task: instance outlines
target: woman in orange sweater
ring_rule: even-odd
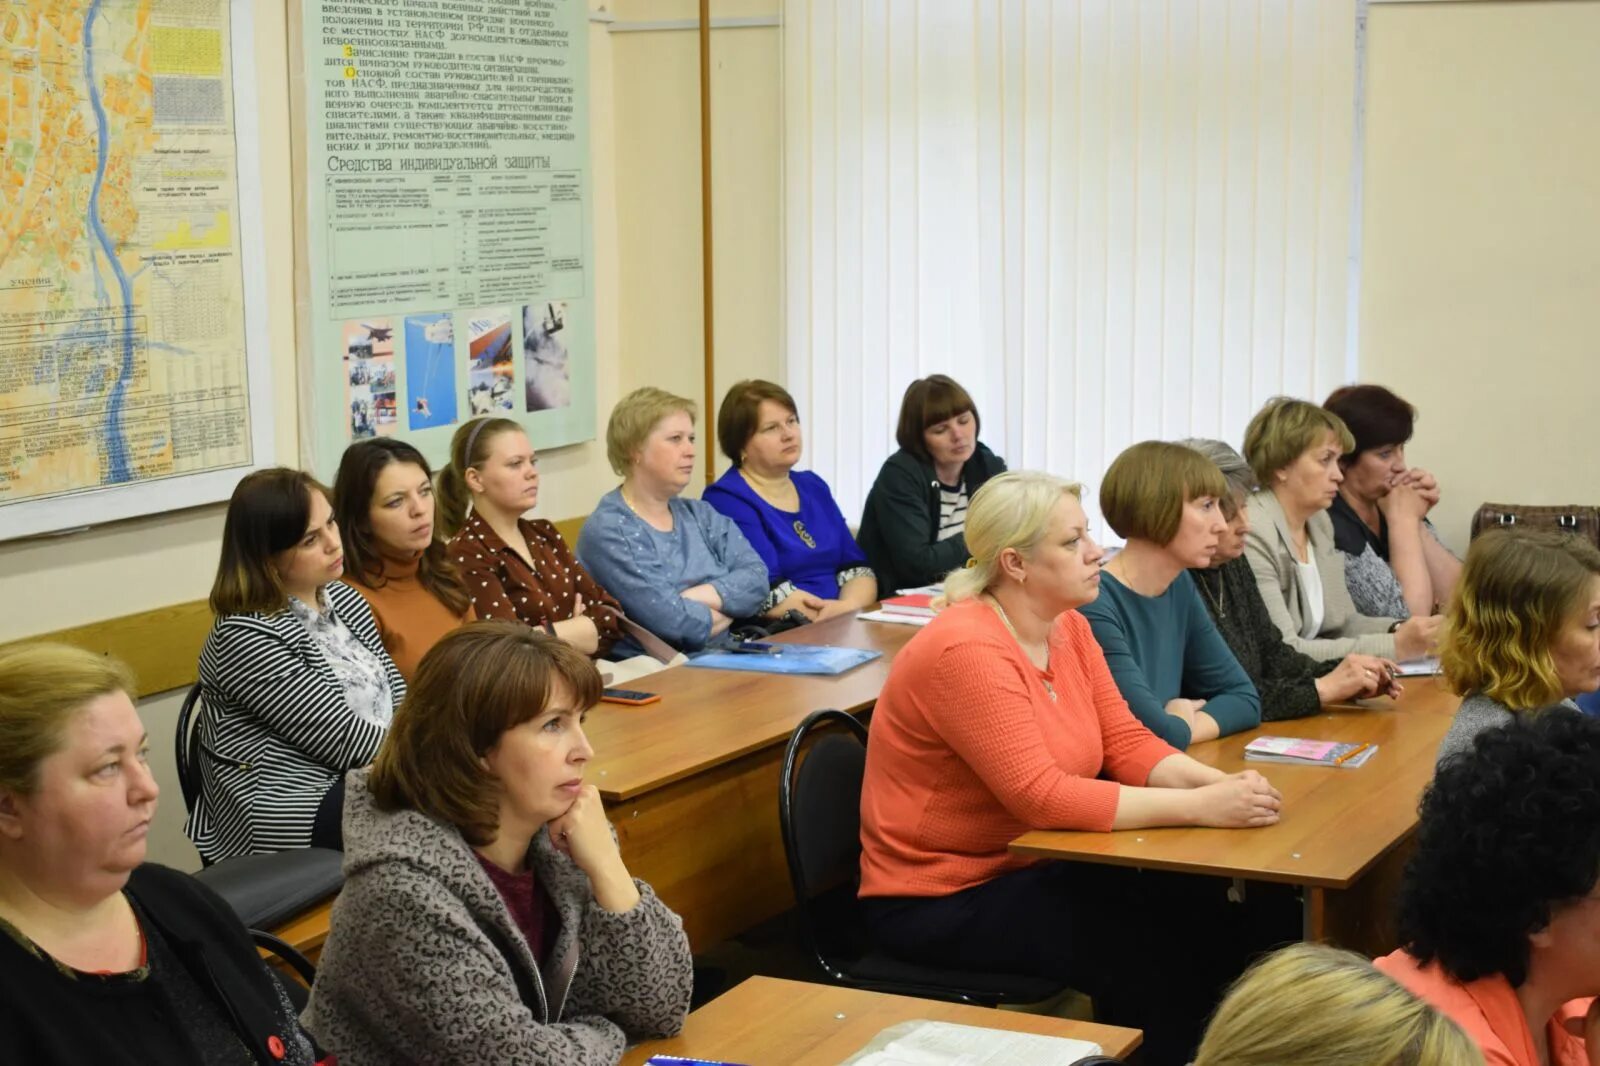
[[[409,681],[423,655],[446,634],[475,617],[473,604],[437,530],[431,472],[423,455],[409,443],[391,438],[375,438],[352,444],[342,456],[334,491],[335,518],[343,536],[346,577],[370,605],[381,640],[403,677]]]
[[[1122,698],[1086,620],[1074,610],[1098,596],[1102,551],[1088,535],[1078,486],[1039,472],[1010,472],[991,479],[971,500],[965,530],[972,561],[946,578],[947,607],[898,654],[874,712],[862,793],[861,897],[871,925],[884,950],[911,961],[955,969],[1023,973],[1060,979],[1098,995],[1101,1011],[1146,1029],[1157,1063],[1188,1050],[1214,997],[1185,995],[1229,979],[1207,958],[1168,968],[1152,963],[1141,942],[1183,911],[1178,928],[1206,925],[1218,898],[1188,899],[1192,884],[1157,875],[1032,860],[1008,853],[1008,842],[1031,828],[1105,831],[1167,825],[1264,826],[1278,821],[1281,796],[1254,770],[1228,776],[1175,750],[1137,721]],[[1110,971],[1115,958],[1133,958],[1147,971],[1136,990]],[[1153,995],[1149,970],[1166,970],[1180,987]]]

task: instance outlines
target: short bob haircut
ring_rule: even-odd
[[[319,493],[332,504],[330,491],[304,471],[277,466],[251,473],[240,480],[231,497],[225,519],[219,565],[208,602],[216,617],[253,612],[272,614],[288,607],[288,594],[271,558],[295,546],[306,535],[310,514],[312,493]]]
[[[1438,654],[1446,680],[1457,694],[1482,693],[1513,710],[1536,710],[1564,697],[1550,649],[1560,630],[1587,606],[1600,568],[1600,550],[1577,536],[1553,531],[1491,528],[1472,540],[1447,616]]]
[[[1099,495],[1100,510],[1109,526],[1121,537],[1149,541],[1163,547],[1172,541],[1181,524],[1184,506],[1189,502],[1207,496],[1221,503],[1228,494],[1227,482],[1215,464],[1193,450],[1182,445],[1160,441],[1146,441],[1132,445],[1117,456],[1103,477]]]
[[[1296,943],[1261,958],[1234,983],[1211,1019],[1193,1066],[1391,1066],[1482,1066],[1484,1060],[1475,1043],[1453,1022],[1353,952],[1313,943]]]
[[[1516,718],[1506,726],[1476,735],[1472,749],[1443,761],[1422,800],[1415,851],[1406,866],[1398,901],[1398,937],[1405,949],[1423,965],[1436,961],[1448,975],[1463,983],[1498,973],[1516,988],[1530,978],[1530,935],[1547,927],[1555,911],[1591,895],[1600,876],[1600,719],[1560,710]]]
[[[609,417],[606,434],[607,456],[612,469],[618,476],[626,477],[632,469],[634,457],[643,447],[650,434],[663,419],[680,412],[687,414],[692,422],[697,420],[698,411],[695,402],[650,385],[631,391],[616,403]]]
[[[728,390],[719,409],[717,423],[718,443],[724,455],[737,467],[742,465],[745,449],[760,427],[760,408],[763,401],[771,401],[786,409],[792,415],[798,416],[796,405],[791,395],[778,384],[759,379],[739,381]]]
[[[1293,463],[1303,454],[1317,445],[1326,433],[1332,433],[1343,455],[1351,452],[1354,442],[1349,430],[1337,415],[1312,403],[1280,395],[1271,399],[1250,419],[1244,439],[1244,454],[1261,485],[1270,486],[1275,474]]]
[[[1417,412],[1413,406],[1385,387],[1378,385],[1351,385],[1335,389],[1324,402],[1323,407],[1340,418],[1352,434],[1353,443],[1343,458],[1346,465],[1352,463],[1364,452],[1384,447],[1403,445],[1412,438]]]
[[[958,382],[943,374],[934,374],[914,381],[908,386],[903,397],[896,430],[896,441],[901,448],[925,462],[932,462],[923,435],[928,428],[965,413],[972,413],[975,438],[981,431],[981,418],[969,393]]]
[[[1049,533],[1050,516],[1065,495],[1081,499],[1082,486],[1047,473],[1020,470],[1005,472],[986,481],[972,497],[967,513],[964,534],[971,557],[964,567],[952,571],[945,579],[944,599],[951,603],[976,597],[991,588],[1000,580],[999,557],[1009,547],[1028,557]]]
[[[1219,469],[1226,483],[1227,493],[1221,500],[1222,509],[1225,517],[1231,520],[1237,512],[1237,500],[1245,499],[1259,487],[1259,483],[1249,465],[1233,447],[1222,441],[1213,439],[1191,438],[1177,442],[1199,453]]]
[[[424,656],[373,763],[367,786],[378,808],[388,811],[410,809],[457,828],[471,846],[490,844],[497,833],[501,787],[480,762],[508,730],[546,712],[558,681],[572,693],[575,711],[586,711],[599,701],[603,682],[590,659],[564,642],[520,623],[488,621],[470,624],[450,632]]]
[[[66,730],[73,716],[90,702],[102,696],[120,692],[132,696],[135,687],[133,675],[120,660],[67,645],[45,642],[16,644],[0,650],[0,792],[29,796],[37,789],[39,764],[61,748]]]
[[[465,471],[481,466],[491,455],[493,441],[502,435],[513,432],[526,434],[522,425],[510,419],[499,417],[481,417],[462,424],[451,437],[448,463],[438,471],[436,478],[436,523],[443,536],[450,537],[460,530],[466,520],[471,500],[471,492],[465,480]]]
[[[371,589],[385,585],[382,557],[372,531],[370,515],[373,495],[381,472],[395,463],[415,466],[431,482],[433,473],[423,455],[409,443],[388,436],[354,442],[343,453],[334,486],[334,511],[340,530],[346,560],[345,573],[350,580]],[[451,562],[440,534],[439,507],[435,502],[435,533],[432,541],[419,557],[416,580],[454,614],[464,614],[471,601],[464,584]]]

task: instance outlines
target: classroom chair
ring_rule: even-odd
[[[1004,1003],[1038,1003],[1058,996],[1065,986],[1047,979],[1009,974],[972,972],[922,966],[895,959],[872,947],[856,904],[861,844],[859,814],[867,738],[867,728],[851,714],[830,709],[813,712],[793,730],[782,763],[779,802],[780,827],[796,903],[795,916],[803,943],[829,981],[866,990],[988,1006]],[[809,735],[824,726],[837,726],[808,745]]]
[[[342,853],[328,849],[307,848],[266,854],[238,856],[205,866],[193,875],[227,902],[247,928],[274,927],[336,893],[342,885]],[[178,717],[175,741],[176,765],[186,813],[192,810],[200,785],[198,761],[205,753],[193,721],[194,713],[201,705],[201,686],[197,681],[187,693]]]

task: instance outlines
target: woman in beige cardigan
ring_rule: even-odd
[[[1332,660],[1356,653],[1406,660],[1427,654],[1433,648],[1441,621],[1437,615],[1400,620],[1359,614],[1345,585],[1343,557],[1334,546],[1332,524],[1327,512],[1344,478],[1338,461],[1353,445],[1349,430],[1336,415],[1311,403],[1278,396],[1267,403],[1248,424],[1244,444],[1245,455],[1263,488],[1249,499],[1250,530],[1246,535],[1246,553],[1268,611],[1287,643],[1316,660]]]

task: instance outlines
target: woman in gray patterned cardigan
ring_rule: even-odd
[[[624,867],[596,789],[581,780],[591,752],[580,722],[601,693],[593,663],[570,646],[519,624],[486,621],[451,632],[425,656],[372,769],[350,774],[344,816],[346,884],[336,904],[305,1024],[347,1066],[399,1063],[479,1063],[578,1066],[616,1066],[628,1041],[677,1033],[688,1010],[693,967],[681,920]]]

